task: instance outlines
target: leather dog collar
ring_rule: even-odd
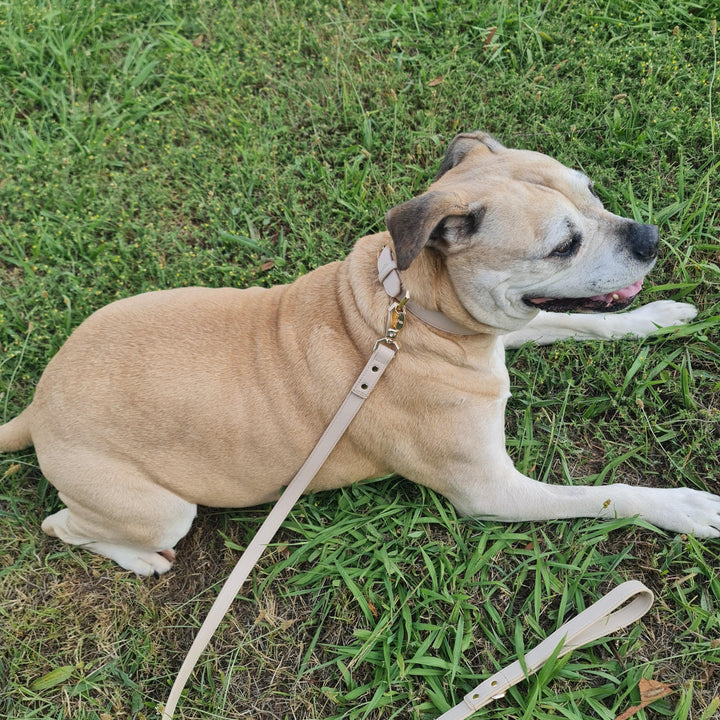
[[[464,327],[441,312],[428,309],[408,298],[404,305],[410,313],[426,324],[440,331],[455,335],[465,336],[478,335],[477,331]],[[407,297],[403,290],[402,283],[392,250],[388,246],[384,246],[378,255],[378,274],[380,282],[388,295],[399,302]]]

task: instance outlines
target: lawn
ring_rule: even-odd
[[[0,11],[0,419],[10,419],[28,403],[44,367],[74,328],[97,307],[138,292],[186,285],[241,286],[280,284],[347,254],[357,237],[384,229],[384,212],[425,189],[454,133],[483,128],[508,146],[540,150],[588,173],[609,210],[660,226],[663,255],[645,285],[644,300],[667,298],[696,303],[700,312],[693,326],[644,341],[563,344],[508,353],[513,394],[507,420],[509,450],[520,470],[544,481],[688,486],[720,493],[720,216],[717,5],[699,0],[391,1],[362,0],[118,1],[8,0]],[[636,717],[709,720],[720,714],[720,543],[658,531],[638,520],[500,524],[458,518],[447,500],[397,477],[305,498],[297,505],[197,667],[176,718],[433,719],[483,679],[623,580],[639,578],[657,593],[655,608],[634,627],[565,657],[477,715],[486,718],[613,718],[639,701],[638,682],[644,676],[672,686],[673,692]],[[268,511],[266,507],[243,511],[205,510],[180,546],[175,570],[159,579],[140,580],[107,561],[44,536],[39,522],[61,504],[30,451],[0,456],[0,714],[10,719],[154,719],[197,628],[238,556]]]

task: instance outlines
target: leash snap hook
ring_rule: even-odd
[[[382,343],[384,343],[393,349],[396,355],[399,350],[399,345],[396,340],[399,333],[405,325],[406,317],[405,306],[409,299],[409,293],[406,292],[403,298],[390,304],[387,311],[384,337],[377,340],[374,346],[374,351]]]
[[[385,330],[385,338],[393,340],[403,328],[405,324],[406,318],[405,306],[409,299],[409,294],[407,291],[401,300],[394,302],[388,307]]]

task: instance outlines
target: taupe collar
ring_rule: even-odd
[[[426,324],[440,331],[455,335],[466,336],[476,335],[480,332],[465,327],[451,319],[441,312],[428,309],[409,298],[404,305],[408,311]],[[401,280],[392,251],[388,246],[384,246],[378,256],[378,274],[379,280],[388,295],[400,303],[405,297]]]

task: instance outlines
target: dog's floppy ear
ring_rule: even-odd
[[[430,191],[398,206],[387,212],[385,221],[394,243],[397,266],[401,270],[405,270],[425,246],[432,245],[442,249],[457,245],[477,231],[485,212],[485,208],[479,205],[471,208],[457,194],[450,192]]]
[[[496,153],[506,148],[491,136],[481,131],[475,131],[473,132],[460,134],[455,137],[450,144],[438,171],[434,179],[435,182],[447,172],[458,165],[465,157],[469,152],[476,151],[489,152]]]

